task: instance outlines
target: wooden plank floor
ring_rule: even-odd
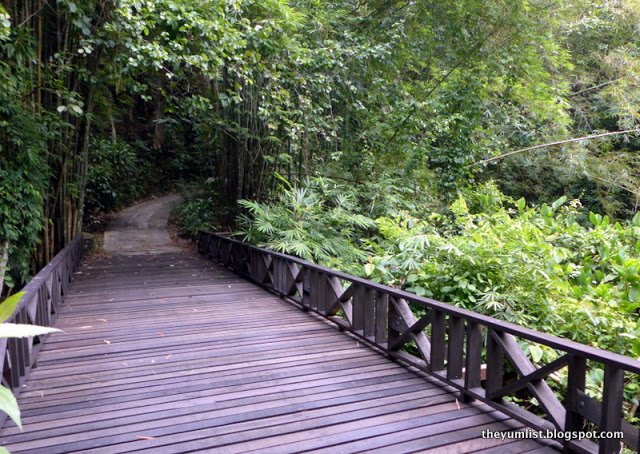
[[[485,406],[460,404],[450,390],[381,356],[317,317],[307,313],[193,254],[171,254],[87,259],[78,273],[55,325],[65,333],[51,336],[39,354],[38,367],[32,371],[19,399],[25,431],[21,432],[9,421],[0,433],[3,444],[13,452],[67,453],[77,451],[103,453],[143,451],[165,453],[177,452],[274,453],[310,451],[341,452],[493,452],[498,453],[551,452],[550,448],[532,441],[482,440],[482,429],[506,430],[520,425]]]

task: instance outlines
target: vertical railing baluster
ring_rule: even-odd
[[[267,267],[265,263],[263,253],[257,251],[253,251],[253,257],[252,261],[254,262],[255,276],[256,281],[259,285],[263,285],[265,283],[267,275]]]
[[[385,348],[388,346],[388,334],[389,312],[389,296],[387,293],[378,291],[375,296],[375,342]]]
[[[387,323],[387,344],[390,345],[394,343],[400,336],[400,333],[394,325],[396,321],[401,318],[396,307],[394,303],[395,300],[391,297],[387,295],[388,308]]]
[[[283,278],[283,294],[288,297],[291,296],[291,288],[294,282],[294,278],[291,273],[290,264],[287,260],[283,260],[282,270]]]
[[[262,252],[254,251],[253,259],[256,272],[257,281],[260,285],[264,284],[267,278],[268,273],[264,255]]]
[[[432,311],[431,334],[431,346],[429,367],[429,371],[434,372],[443,370],[445,366],[446,346],[446,324],[445,313],[439,310],[435,309]]]
[[[19,345],[22,351],[21,354],[21,360],[22,364],[21,371],[21,376],[26,376],[26,370],[30,365],[30,355],[29,346],[30,338],[20,338],[19,341]],[[30,324],[28,320],[28,315],[26,305],[19,311],[16,317],[16,323],[25,324]]]
[[[319,272],[315,269],[311,271],[310,282],[310,308],[316,310],[318,306],[318,290]]]
[[[277,290],[280,294],[284,295],[284,269],[283,265],[285,261],[281,259],[277,259],[275,264],[277,272],[276,286]]]
[[[602,431],[620,431],[623,415],[624,371],[611,365],[605,364],[604,375],[602,411],[600,429]],[[620,452],[621,446],[619,439],[611,438],[602,438],[599,442],[599,454],[616,454]]]
[[[581,391],[584,392],[586,385],[586,358],[572,355],[568,359],[568,376],[567,387],[564,404],[566,409],[565,426],[565,431],[579,431],[583,430],[585,421],[583,416],[576,410],[580,404],[580,397],[578,393]]]
[[[7,348],[9,356],[9,365],[10,369],[8,378],[10,383],[9,384],[12,389],[15,390],[19,389],[20,385],[21,369],[21,358],[20,360],[21,349],[19,346],[17,338],[9,338],[7,341]]]
[[[44,309],[45,305],[46,293],[45,295],[44,289],[46,289],[46,284],[38,290],[36,298],[36,309],[34,323],[40,326],[47,326],[45,320],[43,320]]]
[[[363,316],[364,320],[363,335],[371,340],[375,339],[376,326],[375,313],[376,306],[375,305],[375,291],[372,289],[367,287],[364,291],[364,299]]]
[[[277,261],[273,256],[268,256],[267,269],[267,278],[268,282],[266,282],[267,288],[276,289],[277,285]]]
[[[247,263],[248,275],[249,279],[256,282],[259,282],[258,274],[255,261],[254,259],[256,252],[253,250],[249,250],[248,253]]]
[[[298,299],[301,305],[303,304],[304,296],[304,286],[306,271],[306,267],[300,264],[297,267],[296,275],[294,279],[296,292],[298,293]]]
[[[243,245],[241,257],[241,263],[243,276],[246,278],[250,276],[251,273],[249,268],[250,264],[250,251],[247,247],[246,245]]]
[[[352,301],[353,301],[353,313],[352,328],[358,333],[362,334],[364,330],[364,320],[365,292],[365,288],[359,284],[355,289]]]
[[[318,290],[317,311],[323,314],[325,314],[327,306],[330,304],[327,300],[330,298],[331,293],[328,287],[329,284],[327,275],[321,272],[318,272],[319,276],[318,285]]]
[[[449,316],[449,323],[447,349],[447,379],[458,379],[462,377],[462,373],[464,357],[464,336],[465,328],[463,319],[455,316]]]
[[[57,277],[54,276],[54,279],[52,283],[52,289],[50,293],[47,297],[42,300],[42,304],[40,318],[42,326],[51,326],[52,321],[51,318],[51,312],[50,307],[53,303],[54,296],[57,292],[57,288],[56,283]]]
[[[289,271],[288,261],[285,259],[281,259],[281,287],[282,287],[281,291],[284,297],[289,296],[289,291],[291,279]]]
[[[499,334],[489,329],[487,333],[487,369],[486,390],[488,395],[498,390],[503,387],[504,377],[504,362],[505,354],[503,346],[498,340],[494,338],[494,332],[496,336]]]
[[[290,291],[290,286],[292,279],[289,270],[289,264],[287,260],[283,259],[281,267],[282,267],[281,271],[282,275],[282,290],[283,296],[288,297],[290,294],[289,289]]]
[[[482,334],[482,326],[472,321],[468,321],[466,331],[466,345],[465,368],[465,379],[464,390],[470,390],[481,387],[482,347],[483,343]],[[461,401],[466,402],[474,401],[472,397],[463,391],[461,394]]]
[[[47,306],[50,314],[52,310],[57,312],[58,309],[62,302],[63,297],[62,294],[61,273],[59,271],[54,273],[52,284],[52,290],[47,301]]]
[[[300,269],[303,277],[302,284],[302,288],[301,303],[305,311],[309,309],[310,305],[310,300],[311,296],[310,291],[311,279],[310,274],[313,271],[303,266],[302,265]]]
[[[294,290],[296,279],[295,267],[292,263],[287,261],[284,268],[286,280],[285,278],[285,292],[288,297],[294,298],[295,294],[295,290]]]
[[[286,278],[285,273],[285,266],[286,264],[284,259],[278,259],[277,263],[278,275],[278,291],[282,296],[286,296],[285,285]]]
[[[269,256],[264,253],[260,254],[261,268],[262,276],[261,285],[268,285],[271,281],[271,277],[270,272],[271,262]]]
[[[245,252],[246,246],[242,245],[237,248],[236,254],[234,258],[235,266],[239,275],[245,277],[247,276],[246,263]]]
[[[209,245],[209,255],[214,261],[219,262],[219,248],[220,240],[217,238],[213,238]]]
[[[278,292],[281,290],[279,290],[280,278],[280,272],[279,261],[276,257],[272,257],[272,277],[273,275],[272,282],[272,288]]]

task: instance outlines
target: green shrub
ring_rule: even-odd
[[[612,224],[607,218],[592,213],[590,226],[577,223],[577,200],[568,204],[564,199],[535,208],[528,208],[522,199],[516,202],[499,196],[494,198],[486,191],[474,194],[469,203],[462,196],[450,208],[454,221],[442,222],[443,215],[433,215],[427,220],[415,219],[405,213],[377,219],[380,237],[376,243],[377,253],[370,257],[365,273],[378,280],[405,288],[420,295],[424,295],[512,322],[634,357],[640,357],[640,324],[637,317],[640,304],[640,214],[632,222]],[[470,209],[470,204],[483,210],[474,214]]]
[[[241,233],[247,241],[282,252],[351,272],[359,271],[366,255],[361,246],[369,231],[375,228],[375,222],[370,218],[356,211],[356,198],[353,190],[325,179],[317,178],[308,181],[302,187],[294,187],[285,182],[276,201],[269,204],[246,200],[239,202],[248,212],[240,218]]]
[[[217,193],[214,189],[210,180],[206,180],[203,184],[196,187],[186,188],[183,192],[185,195],[185,200],[179,205],[176,208],[172,214],[172,222],[177,226],[179,234],[185,237],[194,238],[199,230],[205,230],[214,231],[219,229],[219,221],[222,217],[221,207],[219,201],[219,197]]]
[[[91,149],[87,180],[85,200],[85,213],[90,214],[98,212],[108,212],[119,208],[135,200],[143,194],[145,177],[145,167],[132,146],[123,141],[99,140],[94,142]]]
[[[242,201],[249,212],[242,220],[244,238],[248,241],[429,297],[531,328],[632,357],[640,357],[640,213],[631,221],[613,224],[608,217],[592,213],[587,222],[580,224],[580,203],[562,198],[550,205],[529,208],[524,199],[515,201],[505,196],[491,183],[465,192],[444,212],[417,218],[405,211],[393,211],[371,224],[371,220],[360,214],[358,206],[351,203],[353,190],[323,180],[309,182],[301,188],[284,187],[278,200],[270,204]],[[549,362],[557,357],[556,351],[523,342],[523,347],[535,362]],[[602,381],[601,369],[595,368],[588,378],[589,391],[597,397]],[[625,389],[627,402],[638,404],[638,383],[628,383]],[[556,386],[563,386],[562,373]]]
[[[278,199],[269,204],[247,201],[240,202],[249,212],[241,218],[241,233],[247,241],[360,275],[465,308],[629,356],[640,357],[640,213],[631,221],[613,224],[608,218],[592,213],[586,226],[578,222],[580,203],[562,198],[550,205],[527,207],[524,199],[515,201],[505,196],[491,183],[462,194],[445,213],[434,213],[422,219],[414,217],[405,211],[398,211],[373,221],[359,212],[353,189],[318,178],[300,187],[283,187]]]

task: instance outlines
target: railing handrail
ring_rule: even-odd
[[[81,259],[84,245],[82,234],[75,238],[64,248],[41,270],[32,279],[23,289],[25,293],[11,315],[5,322],[43,326],[51,326],[63,302],[74,273]],[[20,393],[21,387],[29,372],[35,363],[37,354],[41,346],[45,336],[35,336],[26,338],[0,338],[0,378],[3,385],[12,390],[17,397]],[[8,418],[5,414],[0,414],[0,426]]]
[[[22,288],[21,292],[25,292],[12,314],[5,322],[11,322],[15,317],[37,294],[42,286],[50,278],[52,274],[63,261],[71,254],[77,251],[84,239],[83,235],[79,234],[68,244],[46,265]]]
[[[587,423],[613,434],[616,438],[600,438],[596,444],[590,440],[558,437],[557,441],[572,452],[591,453],[619,453],[622,442],[636,451],[640,451],[640,429],[624,419],[625,404],[624,399],[625,373],[630,373],[636,382],[640,373],[640,361],[635,359],[543,333],[338,271],[278,252],[262,248],[213,232],[199,232],[198,250],[260,286],[332,322],[385,355],[426,372],[459,391],[462,402],[478,400],[536,430],[554,429],[573,434],[584,431]],[[603,366],[602,398],[601,402],[590,396],[587,387],[587,369]],[[519,340],[553,348],[558,357],[545,364],[533,359]],[[554,373],[566,368],[566,385],[555,391],[546,380],[559,381]],[[419,306],[425,311],[417,315],[411,307]],[[413,343],[411,352],[403,350],[409,341]],[[521,391],[531,398],[523,401]],[[516,397],[515,403],[507,398]]]
[[[239,245],[296,263],[310,269],[321,271],[334,277],[347,280],[372,289],[385,292],[390,295],[424,306],[437,309],[447,314],[466,319],[509,334],[570,353],[579,354],[587,359],[614,366],[640,375],[640,360],[580,343],[567,339],[537,331],[532,329],[484,315],[446,303],[417,295],[412,293],[329,268],[292,256],[279,252],[259,247],[218,233],[203,230],[202,233],[214,236]]]

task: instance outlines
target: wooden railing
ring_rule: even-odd
[[[630,380],[638,382],[640,375],[640,361],[539,332],[310,263],[294,257],[257,247],[214,233],[200,232],[198,240],[199,251],[253,282],[297,304],[305,311],[312,311],[334,322],[366,343],[397,360],[425,371],[459,390],[461,401],[478,400],[520,421],[534,431],[552,431],[568,452],[618,453],[623,445],[634,451],[640,451],[639,428],[624,420],[623,385]],[[520,344],[544,346],[555,350],[559,357],[545,365],[534,364]],[[586,389],[586,374],[595,367],[605,370],[600,402],[588,395]],[[595,442],[587,439],[565,439],[566,435],[558,432],[588,431],[623,432],[623,439],[601,438]],[[563,398],[559,399],[548,383],[565,367],[567,375],[567,386],[556,385]],[[532,397],[539,403],[532,406]],[[415,313],[425,314],[418,318]]]
[[[13,314],[6,322],[44,326],[51,326],[62,303],[73,275],[81,259],[84,245],[81,234],[68,245],[22,289],[25,293]],[[34,367],[37,352],[42,344],[41,336],[19,339],[18,338],[0,339],[0,354],[2,358],[0,365],[2,376],[2,385],[13,390],[14,394],[18,395],[25,378],[30,369]],[[1,415],[0,419],[4,420],[5,416]]]

